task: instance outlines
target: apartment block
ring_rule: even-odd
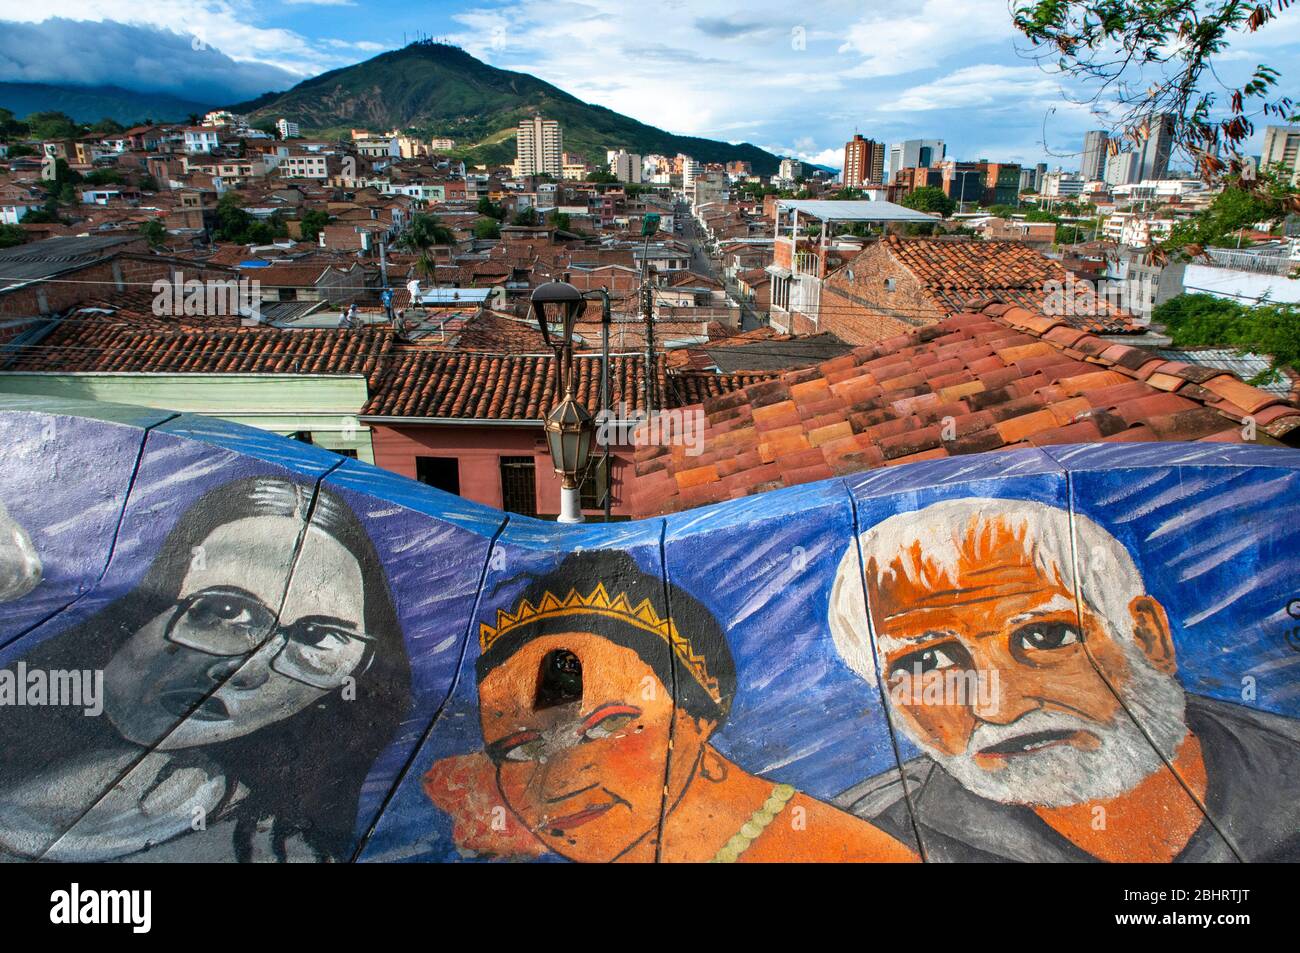
[[[563,139],[561,127],[557,121],[536,116],[521,121],[518,128],[516,170],[519,175],[549,174],[559,178],[563,172]]]
[[[866,139],[858,133],[845,146],[842,176],[842,183],[846,188],[859,189],[868,183],[884,183],[885,147],[884,143]]]

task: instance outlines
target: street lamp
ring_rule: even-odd
[[[577,317],[586,305],[582,293],[568,282],[552,281],[538,287],[533,293],[530,306],[545,341],[555,351],[557,367],[555,393],[557,401],[545,419],[545,433],[555,472],[562,477],[560,523],[582,523],[579,482],[590,461],[594,428],[592,414],[576,399],[572,359],[572,336]],[[551,325],[558,325],[560,333],[558,340],[552,334]]]

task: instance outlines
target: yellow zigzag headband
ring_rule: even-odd
[[[722,699],[717,680],[708,674],[705,658],[695,652],[688,639],[681,635],[672,621],[661,619],[648,598],[634,608],[622,592],[612,600],[601,582],[584,598],[573,588],[562,601],[548,590],[536,607],[526,598],[521,601],[513,614],[498,608],[495,627],[480,623],[480,649],[485,654],[496,641],[513,631],[540,620],[573,616],[589,615],[614,619],[651,634],[663,640],[715,703],[722,704]]]

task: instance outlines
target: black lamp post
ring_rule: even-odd
[[[583,294],[568,282],[552,281],[537,287],[531,298],[531,309],[545,341],[556,354],[555,404],[545,419],[545,433],[556,473],[562,477],[560,523],[583,522],[580,500],[580,480],[590,461],[594,430],[592,414],[576,399],[572,355],[572,337],[577,318],[585,306]],[[559,326],[558,339],[552,332],[552,326]]]

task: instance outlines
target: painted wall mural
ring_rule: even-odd
[[[784,490],[649,521],[564,527],[490,510],[314,448],[208,419],[121,407],[0,397],[0,857],[6,860],[584,862],[1300,860],[1300,534],[1300,452],[1213,444],[1078,446],[927,462]]]

